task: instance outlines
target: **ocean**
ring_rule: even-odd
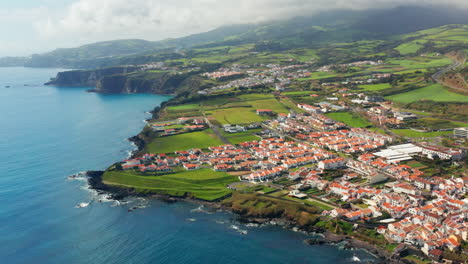
[[[111,164],[125,158],[134,147],[126,139],[138,133],[144,125],[143,120],[149,117],[148,112],[171,96],[134,94],[128,95],[106,95],[86,92],[89,87],[50,87],[42,85],[61,69],[0,68],[0,263],[204,263],[353,263],[352,258],[354,254],[364,261],[373,261],[374,257],[362,250],[343,250],[333,245],[309,246],[302,242],[308,235],[273,226],[251,227],[235,222],[235,216],[227,212],[213,211],[195,204],[181,202],[170,204],[154,200],[134,199],[128,204],[120,205],[113,201],[98,202],[99,197],[88,189],[85,180],[70,180],[67,176],[83,171],[104,169]],[[138,205],[143,208],[128,213],[128,208]],[[79,203],[91,203],[86,208],[75,208]]]

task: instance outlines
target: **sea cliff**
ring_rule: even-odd
[[[97,82],[96,87],[93,91],[101,93],[141,93],[164,94],[179,94],[184,92],[189,93],[196,92],[202,84],[203,80],[201,77],[190,73],[181,74],[177,74],[166,72],[157,72],[147,71],[145,72],[136,72],[129,74],[118,74],[105,76]]]
[[[56,77],[51,79],[49,82],[45,83],[45,85],[65,86],[94,86],[105,76],[120,74],[125,74],[137,71],[141,67],[133,66],[121,66],[117,67],[113,67],[91,70],[74,70],[61,72],[57,73]]]
[[[101,93],[140,93],[163,94],[191,94],[197,92],[203,84],[203,78],[195,73],[176,73],[160,71],[145,71],[137,66],[121,66],[92,70],[76,70],[59,72],[56,77],[51,79],[46,85],[65,86],[69,87],[86,86],[96,87],[89,91]]]

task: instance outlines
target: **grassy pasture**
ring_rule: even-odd
[[[412,138],[423,137],[436,137],[440,136],[449,135],[453,133],[454,132],[449,131],[437,132],[420,132],[414,131],[410,129],[393,129],[392,132],[400,136],[408,137]]]
[[[228,108],[215,110],[211,110],[206,112],[208,114],[210,119],[213,118],[221,124],[244,124],[260,122],[265,119],[261,116],[257,115],[255,109],[243,107],[237,108]]]
[[[396,48],[395,49],[397,50],[403,55],[414,53],[416,53],[419,49],[423,47],[421,44],[414,42],[408,42],[410,43],[406,43],[402,44]]]
[[[425,57],[414,57],[416,58],[406,59],[392,59],[387,62],[394,65],[398,65],[405,68],[406,70],[431,68],[447,66],[453,62],[448,58],[441,58],[433,59]]]
[[[218,139],[211,129],[207,129],[207,130],[195,132],[181,134],[172,136],[162,137],[155,138],[154,140],[147,145],[145,151],[149,153],[170,153],[170,152],[187,150],[193,148],[206,148],[212,146],[222,145],[224,143]]]
[[[365,89],[367,91],[377,91],[386,89],[391,88],[391,85],[388,83],[381,83],[377,84],[372,84],[364,85],[360,85],[357,87]]]
[[[234,133],[227,133],[223,132],[223,134],[232,144],[236,144],[249,141],[259,140],[261,138],[253,134],[262,130],[260,129],[255,129],[253,130],[248,130],[244,132]]]
[[[158,176],[144,176],[134,171],[107,171],[103,176],[103,181],[107,184],[134,188],[138,191],[143,192],[149,192],[181,196],[190,195],[197,198],[210,201],[222,198],[232,192],[226,186],[231,183],[238,181],[238,178],[230,175],[224,172],[218,172],[208,169],[200,169],[192,171],[186,171]]]
[[[166,108],[170,111],[174,111],[189,110],[199,109],[200,105],[198,104],[182,104],[184,105],[170,106]]]
[[[340,121],[350,126],[355,127],[366,127],[372,124],[366,120],[356,115],[349,112],[334,112],[332,113],[327,113],[326,115],[331,118],[335,120]]]
[[[442,102],[468,102],[468,96],[466,96],[448,91],[444,87],[439,84],[434,84],[418,89],[403,93],[390,96],[387,97],[387,99],[398,102],[403,103],[408,103],[421,100],[430,100]]]

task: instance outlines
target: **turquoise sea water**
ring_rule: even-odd
[[[143,120],[148,117],[145,113],[170,97],[165,96],[147,95],[103,95],[85,92],[87,88],[46,87],[41,84],[57,73],[56,69],[0,68],[0,263],[270,263],[352,263],[351,258],[354,253],[364,261],[372,261],[373,257],[362,251],[350,251],[340,250],[335,246],[307,246],[302,241],[308,236],[274,227],[253,228],[234,222],[235,216],[225,212],[208,212],[197,209],[198,205],[186,203],[167,204],[162,202],[137,200],[130,204],[117,206],[114,202],[97,203],[95,194],[86,189],[85,181],[67,180],[68,175],[91,169],[103,169],[110,164],[126,157],[132,148],[126,138],[136,134],[144,125]],[[140,204],[148,204],[146,208],[128,213],[127,208]],[[74,208],[81,202],[92,202],[87,208]],[[241,234],[236,228],[248,231],[246,235]]]

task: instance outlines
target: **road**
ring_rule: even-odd
[[[231,142],[225,137],[222,134],[219,130],[219,128],[211,123],[207,117],[206,117],[204,113],[203,113],[205,121],[213,131],[218,138],[225,144],[231,144]]]

